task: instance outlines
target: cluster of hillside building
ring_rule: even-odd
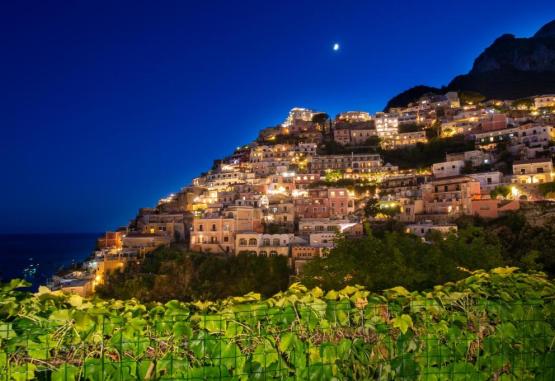
[[[308,260],[327,255],[339,235],[356,237],[362,235],[365,220],[395,219],[406,224],[407,231],[424,239],[431,230],[445,233],[457,230],[452,221],[464,215],[494,218],[507,211],[516,210],[522,202],[534,202],[543,198],[538,189],[539,184],[553,182],[552,145],[555,135],[555,95],[538,96],[525,102],[493,100],[476,104],[459,100],[458,93],[425,96],[408,106],[374,114],[359,111],[342,113],[331,119],[324,113],[294,107],[281,125],[262,130],[256,140],[235,150],[232,154],[214,162],[214,166],[178,192],[160,200],[156,207],[140,209],[137,217],[126,227],[106,234],[99,239],[95,258],[87,263],[92,284],[101,282],[104,272],[122,267],[128,261],[138,261],[158,247],[180,242],[198,253],[235,255],[246,252],[262,256],[286,256],[296,274]],[[474,144],[473,149],[445,154],[444,161],[435,163],[430,168],[401,168],[383,161],[384,152],[426,144],[429,138],[440,139],[457,135]],[[381,212],[368,215],[364,209],[369,200],[377,204]],[[326,154],[330,145],[340,149],[333,154]],[[502,188],[511,190],[496,194],[491,191]]]

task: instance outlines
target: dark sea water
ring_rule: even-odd
[[[35,289],[63,267],[71,266],[88,258],[91,254],[95,247],[96,239],[101,234],[91,233],[89,234],[26,234],[0,235],[0,280],[4,282],[14,278],[25,278],[33,284]]]

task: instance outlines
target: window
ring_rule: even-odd
[[[242,246],[246,246],[247,244],[247,240],[245,238],[241,238],[239,241],[239,245]]]
[[[270,246],[270,239],[266,238],[264,239],[263,240],[263,246]]]
[[[274,238],[276,239],[273,239],[273,246],[279,246],[280,244],[280,240],[278,238]]]
[[[211,229],[212,231],[216,231],[216,225],[214,224],[212,224],[212,228]]]
[[[256,246],[257,244],[257,239],[255,238],[250,238],[249,241],[249,246]]]
[[[199,224],[198,231],[203,231],[203,225],[201,224],[200,226]]]
[[[229,241],[229,237],[227,236],[226,235],[223,239],[224,242],[228,242]]]
[[[279,254],[275,251],[270,251],[270,256],[273,257],[277,256]]]

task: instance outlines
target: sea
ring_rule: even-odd
[[[80,234],[0,234],[0,282],[5,282],[15,278],[25,279],[31,283],[31,289],[35,290],[59,271],[65,268],[76,268],[79,263],[87,259],[95,249],[96,239],[102,234],[94,233],[84,233]]]

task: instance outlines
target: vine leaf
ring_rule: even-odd
[[[413,328],[413,322],[411,316],[406,314],[404,314],[400,316],[393,319],[393,327],[398,328],[399,328],[404,335],[407,332],[408,328]]]

